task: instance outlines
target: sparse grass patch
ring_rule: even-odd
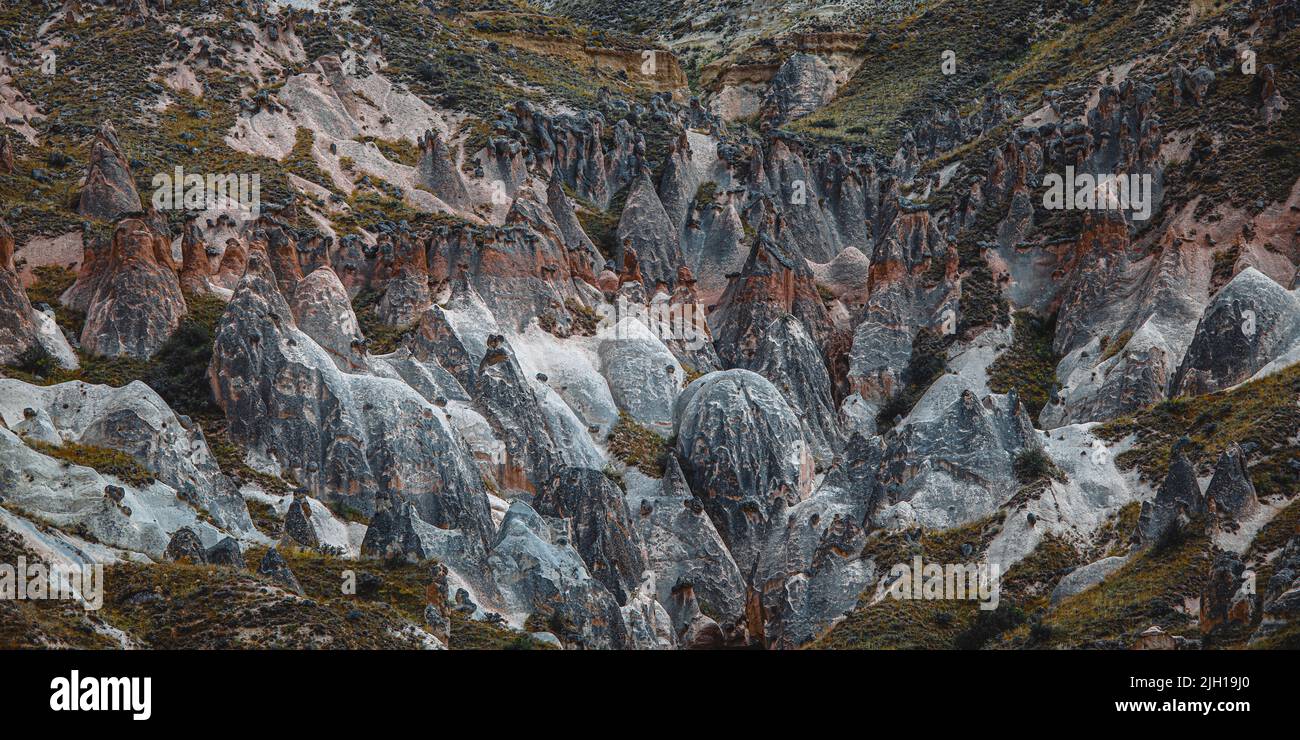
[[[1113,342],[1109,337],[1102,337],[1101,344],[1102,353],[1099,361],[1103,362],[1113,357],[1126,347],[1132,336],[1132,332],[1126,330],[1117,336]]]
[[[1124,469],[1138,468],[1147,480],[1160,480],[1169,467],[1171,446],[1185,434],[1191,442],[1184,451],[1203,474],[1208,473],[1225,447],[1234,442],[1243,444],[1254,442],[1258,447],[1250,456],[1249,474],[1260,496],[1291,495],[1300,489],[1300,472],[1291,466],[1290,460],[1300,459],[1300,445],[1295,441],[1300,435],[1300,368],[1299,364],[1267,377],[1244,384],[1231,390],[1193,397],[1182,397],[1153,405],[1098,427],[1094,432],[1107,441],[1115,442],[1133,434],[1136,438],[1131,448],[1117,457],[1116,462]]]
[[[416,327],[409,325],[405,326],[384,324],[378,317],[377,305],[383,294],[371,289],[360,293],[352,302],[354,311],[363,335],[368,341],[368,351],[378,356],[396,351],[403,341]]]
[[[902,389],[884,404],[877,414],[877,426],[883,430],[893,427],[895,417],[906,416],[932,383],[942,375],[946,365],[946,349],[953,339],[929,328],[922,328],[913,339],[912,350],[908,366],[904,372]]]
[[[1185,600],[1201,595],[1213,555],[1212,544],[1204,532],[1194,530],[1165,549],[1151,548],[1134,557],[1100,584],[1064,600],[1045,614],[1035,646],[1080,648],[1085,647],[1128,648],[1140,632],[1154,624],[1171,631],[1192,626],[1194,619],[1183,611]],[[1011,642],[1022,645],[1031,640],[1028,627],[1017,630],[1011,637]]]
[[[1015,314],[1012,345],[998,356],[988,369],[989,388],[997,393],[1006,393],[1015,388],[1031,419],[1036,418],[1049,398],[1051,389],[1056,381],[1055,368],[1059,359],[1051,348],[1055,330],[1055,317],[1045,320],[1022,310]]]
[[[111,475],[134,487],[145,487],[156,481],[154,475],[129,455],[116,450],[66,441],[61,445],[54,445],[34,439],[24,439],[25,443],[34,450],[69,463],[91,468],[104,475]]]
[[[1015,456],[1013,463],[1013,471],[1017,479],[1023,484],[1027,484],[1052,479],[1065,482],[1066,476],[1042,448],[1034,447],[1028,447]]]
[[[608,439],[610,453],[627,464],[636,467],[643,473],[655,478],[662,477],[664,470],[664,456],[667,452],[668,442],[661,436],[637,422],[625,412],[621,412],[619,420],[610,432]]]

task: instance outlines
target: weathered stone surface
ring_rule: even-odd
[[[105,272],[89,302],[85,324],[81,337],[81,344],[88,352],[109,357],[126,356],[146,359],[156,352],[178,326],[187,309],[178,278],[170,264],[170,242],[142,219],[132,218],[120,222],[113,235],[110,253],[102,268]]]
[[[880,439],[853,437],[845,452],[843,464],[831,471],[816,492],[810,497],[777,513],[767,534],[753,587],[761,590],[761,624],[750,624],[750,633],[762,636],[765,645],[772,648],[795,648],[818,634],[830,621],[854,608],[861,594],[881,572],[887,571],[894,563],[875,563],[861,556],[867,533],[868,513],[877,494],[876,473],[883,451]]]
[[[677,453],[684,462],[684,471],[692,491],[699,498],[743,573],[752,572],[768,528],[779,521],[781,510],[807,497],[811,490],[813,471],[812,456],[795,413],[768,380],[750,371],[738,369],[712,373],[693,382],[678,398],[676,416]]]
[[[344,372],[357,372],[367,368],[363,336],[346,290],[331,267],[326,266],[316,269],[300,283],[293,296],[291,307],[297,327],[317,342],[330,356],[336,366]]]
[[[77,381],[42,387],[29,386],[16,380],[0,380],[0,417],[7,419],[14,429],[30,409],[51,443],[59,444],[66,440],[127,453],[173,491],[178,504],[205,512],[215,525],[239,537],[254,531],[245,503],[233,484],[221,471],[199,427],[173,413],[166,403],[147,385],[137,381],[120,388],[87,384]],[[144,517],[145,504],[128,504]]]
[[[662,342],[639,319],[628,317],[619,321],[599,345],[600,372],[607,382],[614,401],[619,408],[639,423],[666,437],[671,434],[673,423],[673,406],[682,386],[685,375],[678,361]]]
[[[208,563],[206,551],[196,533],[188,528],[182,528],[174,532],[163,556],[170,561],[187,562],[197,565]]]
[[[1162,629],[1157,625],[1153,625],[1140,634],[1131,649],[1136,650],[1178,650],[1178,638]]]
[[[293,545],[310,550],[314,550],[320,547],[321,541],[312,522],[312,516],[309,499],[304,494],[300,493],[294,496],[285,515],[284,524],[284,537],[282,541],[282,546]]]
[[[1014,459],[1023,451],[1041,446],[1027,413],[1014,391],[1006,395],[991,394],[980,397],[966,379],[950,374],[937,379],[900,426],[888,437],[878,483],[885,489],[871,522],[896,526],[920,526],[943,529],[989,516],[1020,487],[1014,472]]]
[[[1246,268],[1230,281],[1207,307],[1185,356],[1173,380],[1173,393],[1201,394],[1220,390],[1245,380],[1283,353],[1300,345],[1300,295],[1286,289],[1253,268]]]
[[[115,221],[125,213],[141,211],[141,202],[130,169],[127,158],[119,143],[111,122],[105,121],[101,126],[92,145],[86,179],[80,195],[78,211],[81,215],[104,221]]]
[[[694,497],[675,456],[669,455],[663,478],[659,482],[647,481],[648,486],[630,487],[626,497],[628,510],[647,552],[647,566],[656,576],[658,602],[665,605],[673,603],[674,591],[689,584],[699,599],[705,602],[716,620],[721,620],[733,643],[743,640],[745,613],[745,580],[727,548],[699,500]],[[679,610],[671,613],[676,634],[683,634],[690,626]]]
[[[638,587],[620,610],[628,632],[630,646],[634,649],[672,649],[677,646],[675,629],[667,610],[656,598],[657,591],[655,574],[651,571],[646,571]]]
[[[376,262],[374,280],[376,284],[382,286],[383,294],[376,307],[380,320],[391,326],[404,326],[413,324],[431,303],[430,278],[426,248],[420,239],[410,234],[399,233],[382,237],[376,247],[378,254]]]
[[[0,218],[0,364],[11,364],[19,355],[38,344],[37,328],[32,319],[33,309],[21,284],[14,263],[14,236],[5,221]]]
[[[1082,592],[1100,583],[1107,577],[1127,562],[1128,558],[1123,556],[1112,556],[1078,567],[1063,577],[1051,593],[1051,604],[1057,604],[1064,599]]]
[[[795,52],[786,60],[771,81],[761,109],[761,115],[765,121],[777,126],[815,111],[830,101],[834,96],[837,87],[834,72],[819,56]]]
[[[453,208],[468,208],[471,204],[462,173],[456,164],[451,152],[438,134],[434,130],[429,130],[419,139],[420,157],[416,167],[417,182],[425,187],[442,201]]]
[[[216,400],[226,413],[232,437],[247,445],[254,455],[292,473],[318,499],[343,502],[365,515],[373,514],[377,491],[392,491],[410,498],[425,521],[441,527],[464,530],[486,543],[493,531],[480,473],[442,412],[400,380],[340,372],[331,357],[297,326],[277,286],[266,255],[256,251],[249,258],[248,269],[218,327],[210,374]]]
[[[601,583],[588,574],[581,557],[568,540],[567,529],[561,522],[550,522],[522,502],[515,501],[506,514],[491,552],[489,562],[508,603],[516,610],[533,614],[566,644],[586,648],[620,648],[628,646],[630,638],[617,602]]]
[[[1292,536],[1274,562],[1274,569],[1261,599],[1262,616],[1259,626],[1251,637],[1252,642],[1266,637],[1293,622],[1300,614],[1300,536]]]
[[[838,414],[833,404],[831,382],[822,354],[799,320],[790,314],[785,314],[768,325],[752,357],[745,358],[741,364],[768,379],[782,393],[793,408],[798,410],[805,437],[812,447],[813,454],[820,466],[827,467],[842,445]]]
[[[258,574],[265,576],[277,585],[300,596],[304,595],[302,588],[297,578],[276,548],[270,548],[260,562],[257,570]]]
[[[1199,624],[1202,634],[1208,635],[1227,625],[1249,625],[1253,620],[1257,597],[1246,584],[1246,569],[1239,556],[1230,552],[1223,552],[1216,555],[1200,598]]]
[[[615,255],[615,260],[621,262],[628,247],[635,251],[648,290],[660,282],[670,287],[675,283],[677,270],[684,262],[677,230],[665,209],[647,173],[643,171],[633,183],[617,228],[617,237],[620,248]]]
[[[555,472],[533,501],[534,510],[540,515],[569,520],[573,545],[581,555],[589,573],[607,588],[621,606],[627,605],[632,592],[640,586],[646,565],[644,545],[633,523],[620,489],[600,470],[567,467]]]
[[[605,261],[583,228],[565,191],[557,170],[550,179],[547,190],[547,205],[558,229],[563,244],[569,251],[569,265],[573,275],[595,285],[595,272]]]
[[[530,382],[524,375],[508,343],[500,334],[490,338],[471,387],[475,400],[475,406],[487,420],[497,436],[505,445],[505,452],[498,464],[496,480],[503,487],[532,492],[539,491],[561,460],[561,453],[550,434],[545,415],[537,394]]]
[[[739,275],[730,280],[710,321],[719,355],[726,366],[752,368],[751,363],[761,364],[762,358],[754,360],[767,331],[776,321],[789,314],[800,321],[806,334],[816,344],[830,332],[830,320],[818,294],[813,276],[805,261],[788,244],[781,241],[782,233],[774,227],[773,231],[760,232]]]
[[[1259,504],[1255,488],[1251,480],[1247,466],[1246,456],[1240,445],[1233,443],[1224,450],[1216,465],[1214,474],[1205,492],[1205,499],[1222,521],[1235,523],[1254,514]]]
[[[183,261],[179,276],[180,284],[184,291],[194,294],[202,294],[211,292],[211,278],[215,270],[200,228],[195,217],[189,217],[182,228],[182,241],[181,248]]]
[[[1157,543],[1175,529],[1186,527],[1194,519],[1207,513],[1207,504],[1199,485],[1194,468],[1182,450],[1185,440],[1174,445],[1172,461],[1165,479],[1158,490],[1154,500],[1143,502],[1138,525],[1138,541],[1144,545]]]
[[[225,537],[206,551],[206,558],[208,563],[214,565],[223,565],[241,569],[245,567],[245,560],[239,544],[233,537]]]

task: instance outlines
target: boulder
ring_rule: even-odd
[[[1205,492],[1205,497],[1215,513],[1224,521],[1235,523],[1247,518],[1257,510],[1259,501],[1247,467],[1246,455],[1240,445],[1233,443],[1223,451],[1216,465],[1214,474]]]
[[[305,595],[297,578],[276,548],[271,548],[266,553],[258,565],[257,573],[268,578],[277,585],[300,596]]]
[[[1052,591],[1050,601],[1054,605],[1069,597],[1082,592],[1102,582],[1112,573],[1117,570],[1129,560],[1124,556],[1112,556],[1077,567],[1062,578]]]
[[[1186,443],[1185,439],[1174,444],[1173,458],[1166,476],[1153,500],[1143,502],[1138,524],[1137,539],[1143,545],[1155,544],[1174,530],[1183,528],[1195,519],[1207,513],[1207,504],[1199,485],[1195,471],[1182,449]]]
[[[218,543],[207,549],[206,554],[206,562],[213,565],[223,565],[241,569],[245,568],[245,560],[239,544],[233,537],[224,537]]]
[[[184,527],[174,532],[164,554],[165,559],[175,562],[188,562],[195,565],[208,564],[207,552],[196,533],[190,528]]]

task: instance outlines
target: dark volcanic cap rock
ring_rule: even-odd
[[[1234,443],[1228,446],[1221,455],[1217,463],[1214,474],[1206,491],[1206,498],[1212,504],[1219,515],[1234,520],[1238,520],[1252,513],[1258,506],[1258,500],[1255,488],[1250,478],[1246,462],[1246,456],[1240,445]]]

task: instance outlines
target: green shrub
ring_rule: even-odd
[[[1031,447],[1023,450],[1016,456],[1013,462],[1013,472],[1022,485],[1044,480],[1053,479],[1064,481],[1064,474],[1041,448]]]
[[[1055,327],[1055,317],[1043,319],[1024,311],[1015,314],[1012,345],[997,358],[988,369],[989,388],[997,393],[1006,393],[1013,389],[1017,391],[1031,418],[1036,418],[1049,398],[1051,390],[1056,381],[1055,369],[1059,359],[1052,349]]]
[[[608,436],[609,452],[627,464],[636,467],[644,474],[657,478],[662,477],[664,469],[664,458],[667,451],[667,440],[634,420],[624,411]]]

